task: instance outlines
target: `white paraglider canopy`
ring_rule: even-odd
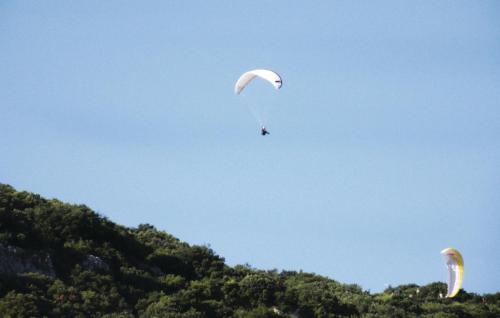
[[[446,296],[448,298],[452,298],[458,293],[461,288],[463,279],[464,268],[464,264],[462,256],[459,251],[453,248],[447,248],[441,251],[441,253],[445,258],[448,271],[448,282],[447,286],[448,288]]]
[[[235,84],[234,89],[235,94],[240,96],[242,103],[245,104],[261,127],[261,135],[265,136],[269,133],[267,129],[268,115],[268,111],[273,107],[268,107],[273,104],[271,99],[266,96],[266,92],[257,89],[247,96],[244,94],[240,94],[244,89],[248,85],[256,78],[264,79],[264,83],[269,83],[277,90],[281,89],[282,83],[280,75],[273,71],[265,69],[256,69],[244,73],[239,77]]]
[[[282,84],[282,80],[280,76],[276,72],[268,70],[262,69],[259,69],[246,72],[240,76],[235,85],[235,93],[238,94],[255,78],[258,77],[263,79],[267,81],[273,85],[277,89],[281,88]]]

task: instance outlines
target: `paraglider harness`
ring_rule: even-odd
[[[261,135],[264,136],[268,134],[271,134],[265,129],[267,128],[263,127],[261,129]]]

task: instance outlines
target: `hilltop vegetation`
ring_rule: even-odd
[[[252,317],[500,317],[500,293],[479,295],[462,291],[454,300],[439,298],[439,294],[446,294],[446,286],[442,283],[432,283],[422,287],[412,284],[388,288],[383,293],[371,294],[354,285],[347,285],[319,275],[293,271],[259,270],[246,266],[227,267],[223,259],[207,246],[192,246],[150,225],[140,225],[136,228],[128,228],[114,223],[83,205],[73,205],[54,200],[48,200],[29,192],[19,192],[7,185],[0,184],[0,317]]]

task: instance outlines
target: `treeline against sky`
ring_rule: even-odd
[[[54,199],[49,200],[28,192],[20,192],[8,185],[0,184],[0,317],[233,317],[454,317],[500,317],[500,293],[480,295],[461,290],[457,297],[450,300],[439,296],[446,294],[446,284],[434,282],[424,286],[411,284],[387,288],[384,292],[372,294],[355,285],[344,284],[315,274],[294,271],[258,270],[248,265],[228,266],[222,257],[206,246],[192,246],[147,224],[132,228],[121,226],[96,213],[86,206],[67,204]]]

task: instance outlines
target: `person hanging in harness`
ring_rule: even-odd
[[[261,128],[261,135],[264,136],[270,134],[266,129],[264,126]]]

